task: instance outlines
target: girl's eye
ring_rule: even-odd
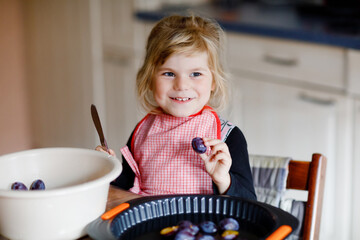
[[[162,74],[165,76],[172,77],[176,76],[175,75],[175,74],[171,72],[166,72]]]
[[[192,74],[191,72],[191,77],[196,77],[201,76],[201,73],[197,72],[193,72]]]

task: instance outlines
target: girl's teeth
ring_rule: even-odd
[[[181,101],[186,101],[190,99],[191,98],[175,98],[176,100]]]

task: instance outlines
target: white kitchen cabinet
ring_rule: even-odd
[[[285,79],[289,82],[296,83],[310,84],[328,88],[343,89],[345,82],[344,76],[345,66],[345,49],[338,47],[334,47],[297,41],[291,41],[275,38],[267,38],[244,34],[228,33],[228,62],[230,67],[247,71],[261,73],[270,77],[275,77],[278,79]]]
[[[240,77],[245,74],[233,72],[235,76],[232,82],[233,97],[227,115],[230,120],[241,128],[247,140],[249,153],[280,156],[288,156],[300,160],[310,160],[313,153],[323,153],[328,159],[325,191],[324,195],[321,231],[321,239],[348,239],[345,234],[349,232],[350,192],[351,180],[347,174],[351,173],[350,159],[346,152],[350,150],[348,146],[351,134],[350,130],[351,124],[347,119],[347,110],[351,109],[351,101],[341,95],[326,93],[264,81],[253,78]],[[291,196],[303,199],[303,195],[296,193],[290,193]]]
[[[348,82],[347,91],[353,94],[360,95],[360,50],[348,50],[347,53],[347,72]]]
[[[295,154],[297,158],[304,159],[310,159],[311,154],[315,152],[319,152],[324,154],[331,159],[333,158],[336,144],[336,137],[337,109],[338,105],[337,101],[342,101],[335,96],[288,86],[251,79],[236,78],[231,85],[234,92],[234,96],[231,109],[232,119],[241,125],[248,137],[249,145],[249,151],[253,153],[274,155],[278,154],[291,156]]]
[[[322,217],[320,239],[349,239],[350,235],[351,216],[352,132],[353,101],[343,93],[345,81],[343,77],[345,53],[343,49],[323,47],[295,42],[231,34],[229,37],[228,60],[232,76],[231,85],[232,94],[230,106],[224,113],[228,119],[238,125],[244,133],[248,143],[249,153],[282,156],[287,156],[300,160],[310,160],[312,154],[317,152],[325,155],[328,159]],[[297,192],[291,192],[287,195],[302,199],[307,196]],[[331,66],[330,72],[324,72],[323,66]],[[330,58],[326,61],[316,62],[315,60]]]
[[[353,175],[352,182],[354,183],[352,189],[352,226],[351,239],[360,239],[360,228],[359,230],[360,222],[360,189],[358,184],[360,183],[360,173],[359,175],[360,169],[360,101],[356,101],[354,109],[355,114],[354,123],[354,148]]]
[[[352,189],[352,203],[351,207],[352,211],[352,224],[351,239],[360,239],[360,231],[359,227],[360,223],[360,189],[358,185],[360,182],[360,174],[359,176],[360,168],[360,103],[359,99],[360,93],[360,50],[349,50],[347,56],[347,71],[348,83],[347,90],[351,95],[355,101],[354,108],[354,138],[353,147],[354,151],[352,173],[352,180],[353,184]]]
[[[353,144],[354,148],[352,179],[353,184],[352,189],[352,203],[351,207],[352,211],[352,224],[351,239],[360,239],[360,231],[359,227],[360,223],[360,189],[358,185],[360,182],[360,174],[359,176],[360,168],[360,103],[359,99],[360,93],[360,50],[349,50],[347,55],[348,69],[348,90],[352,95],[355,101],[354,108],[354,142]]]

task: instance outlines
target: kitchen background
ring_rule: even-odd
[[[165,14],[187,11],[189,7],[197,14],[217,18],[227,32],[227,47],[226,56],[231,77],[230,81],[232,92],[230,106],[221,114],[242,128],[248,142],[250,153],[293,157],[295,159],[310,160],[312,153],[317,152],[327,155],[328,163],[320,239],[360,239],[360,190],[358,186],[360,182],[360,57],[360,28],[359,15],[349,8],[339,13],[326,12],[318,5],[323,1],[304,1],[308,4],[296,7],[284,0],[237,1],[179,0],[102,0],[0,0],[0,155],[26,149],[44,147],[70,147],[93,148],[99,143],[90,115],[90,106],[93,102],[98,109],[109,145],[119,153],[119,147],[123,146],[136,123],[144,115],[136,101],[134,84],[136,72],[142,59],[146,38],[155,21]]]

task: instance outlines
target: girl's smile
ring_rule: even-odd
[[[190,54],[181,53],[176,53],[170,56],[156,71],[153,84],[153,89],[154,99],[164,112],[177,117],[186,117],[200,111],[209,101],[211,92],[214,88],[213,77],[208,65],[208,56],[206,52],[202,52]]]
[[[191,98],[185,98],[177,97],[173,97],[175,98],[171,98],[175,101],[186,102],[191,100]]]

